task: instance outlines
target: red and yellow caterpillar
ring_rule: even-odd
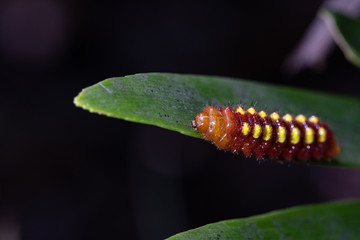
[[[255,107],[250,107],[246,112],[241,105],[235,110],[230,107],[222,107],[206,106],[201,113],[197,114],[192,123],[193,128],[203,134],[204,138],[212,142],[221,149],[228,150],[236,153],[242,151],[246,157],[252,154],[259,158],[270,158],[284,161],[299,160],[329,160],[337,156],[340,152],[340,148],[336,142],[333,134],[326,123],[320,122],[317,116],[312,116],[308,119],[303,115],[299,115],[294,118],[290,114],[286,114],[281,118],[278,113],[274,112],[268,116],[265,111],[256,112]]]

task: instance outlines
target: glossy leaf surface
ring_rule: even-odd
[[[203,226],[186,232],[180,233],[167,240],[195,240],[199,239],[216,240],[230,239],[235,240],[249,240],[278,239],[297,240],[320,239],[342,240],[344,239],[351,240],[359,239],[360,233],[360,202],[343,202],[313,205],[297,207],[273,212],[257,216],[247,218],[223,221]]]
[[[202,137],[191,128],[191,122],[196,114],[200,112],[204,106],[209,105],[223,106],[228,105],[235,106],[241,104],[246,107],[255,106],[257,110],[264,109],[269,112],[277,111],[281,114],[290,113],[295,115],[301,113],[309,116],[314,114],[320,117],[321,121],[327,122],[333,131],[342,150],[338,158],[332,161],[331,165],[350,166],[360,166],[360,126],[359,122],[360,116],[360,103],[359,99],[281,86],[271,85],[236,79],[222,77],[160,73],[148,73],[108,79],[85,89],[74,99],[76,105],[93,112],[117,118],[141,123],[150,124],[179,132],[194,137]]]

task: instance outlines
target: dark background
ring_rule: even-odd
[[[327,67],[319,72],[306,71],[291,77],[282,74],[284,60],[299,41],[322,3],[318,0],[204,1],[109,1],[2,0],[0,7],[0,239],[162,239],[176,233],[220,220],[249,216],[296,205],[329,201],[337,199],[360,197],[360,172],[356,170],[293,164],[284,165],[271,161],[259,163],[254,159],[219,151],[209,143],[156,127],[128,122],[90,113],[74,106],[72,101],[81,89],[107,78],[145,72],[169,72],[220,75],[303,87],[344,94],[360,95],[357,87],[360,71],[346,61],[339,49],[330,56]]]

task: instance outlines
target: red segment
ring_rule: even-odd
[[[318,133],[319,128],[321,127],[319,123],[317,123],[307,122],[308,126],[312,128],[313,129],[315,133],[314,138],[314,142],[312,145],[312,153],[311,158],[315,160],[319,160],[323,158],[324,154],[326,140],[324,144],[317,141],[319,136]]]
[[[237,112],[235,112],[237,118],[239,123],[240,123],[238,127],[237,126],[237,131],[236,135],[234,139],[234,147],[236,150],[236,152],[243,151],[244,154],[246,155],[247,153],[246,149],[247,151],[248,144],[246,144],[246,141],[249,135],[245,136],[242,133],[242,129],[244,125],[245,122],[247,122],[247,120],[246,116],[241,114]],[[243,150],[245,149],[245,153]],[[244,147],[245,145],[245,148]]]
[[[246,115],[248,118],[248,122],[251,127],[251,130],[249,134],[248,141],[251,154],[252,154],[256,153],[254,152],[255,148],[259,145],[260,137],[258,138],[254,138],[253,135],[253,131],[255,127],[256,124],[260,125],[261,127],[260,122],[261,124],[259,117],[256,112],[255,114],[246,113]]]
[[[267,156],[266,153],[272,146],[273,144],[273,139],[274,139],[273,135],[271,136],[269,140],[265,141],[263,138],[263,131],[265,126],[268,125],[272,126],[271,120],[268,116],[264,118],[259,117],[262,129],[262,135],[260,136],[258,145],[254,147],[254,154],[259,158],[264,158]]]
[[[249,132],[244,139],[243,145],[241,146],[241,150],[245,156],[250,156],[252,153],[253,146],[252,145],[253,140],[252,136],[253,122],[253,118],[251,114],[247,112],[244,113],[246,114],[241,115],[244,120],[244,122],[248,123],[250,127],[250,131]]]
[[[272,125],[273,129],[272,136],[273,140],[273,144],[266,152],[269,157],[273,159],[279,159],[279,157],[283,151],[287,141],[288,141],[288,133],[287,133],[285,142],[283,143],[278,142],[277,139],[278,138],[277,133],[277,129],[282,126],[283,127],[285,127],[284,121],[281,118],[277,120],[271,120]]]
[[[303,160],[306,161],[310,158],[311,150],[311,145],[305,143],[305,131],[308,126],[306,122],[304,122],[302,123],[295,120],[301,133],[300,142],[301,146],[298,151],[295,158],[299,160]]]
[[[290,161],[294,159],[297,153],[301,147],[303,138],[301,132],[300,133],[300,139],[299,143],[295,144],[292,144],[291,141],[291,133],[292,129],[297,128],[299,128],[299,124],[295,121],[294,120],[290,122],[288,122],[284,121],[288,135],[285,148],[282,153],[280,159],[284,160],[285,161]]]

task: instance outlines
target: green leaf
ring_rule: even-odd
[[[358,67],[360,67],[360,21],[350,17],[334,11],[328,10],[322,10],[321,12],[335,40],[344,53],[348,60]]]
[[[265,84],[222,77],[157,73],[148,73],[108,79],[85,89],[75,98],[75,104],[90,111],[113,117],[141,123],[150,124],[179,132],[194,137],[202,137],[191,128],[191,122],[196,114],[202,111],[203,107],[210,104],[219,106],[243,104],[246,108],[255,105],[258,110],[264,109],[269,112],[278,111],[282,114],[287,113],[297,114],[301,113],[309,116],[315,113],[323,121],[327,122],[334,132],[342,151],[337,159],[333,160],[330,164],[344,166],[360,166],[360,126],[359,122],[360,116],[360,100],[348,97],[332,95],[319,92]]]
[[[188,231],[181,233],[167,239],[170,240],[191,240],[202,239],[215,240],[230,239],[235,240],[250,239],[254,240],[265,239],[283,239],[290,240],[294,239],[298,240],[321,239],[342,240],[359,239],[360,235],[360,201],[342,202],[312,205],[291,208],[248,218],[229,220],[219,222],[207,225]]]

